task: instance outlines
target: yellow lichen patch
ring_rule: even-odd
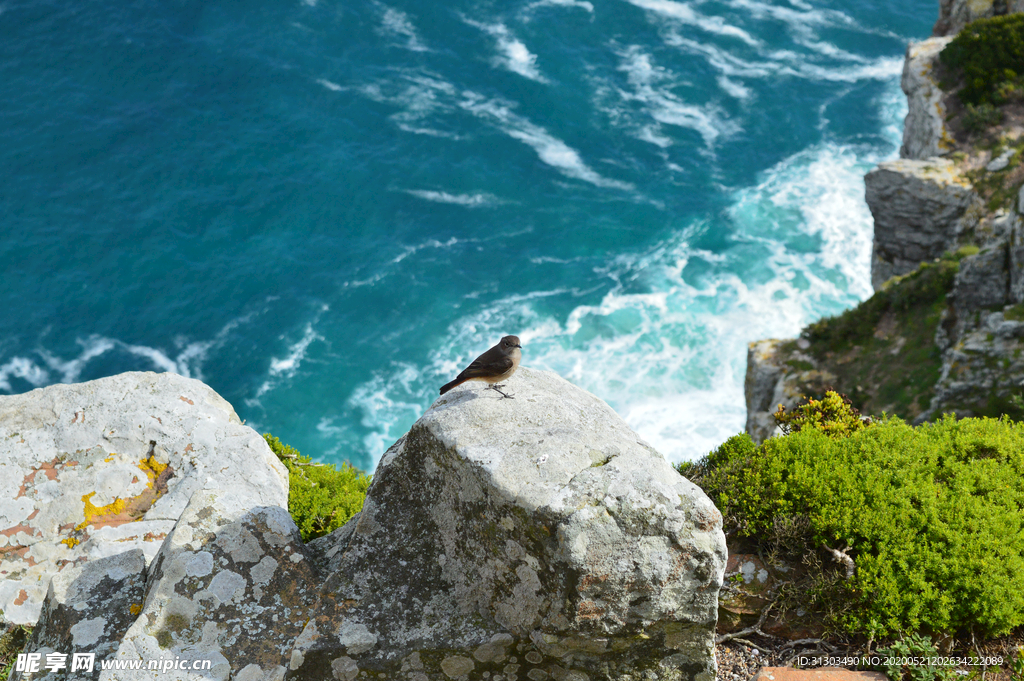
[[[129,609],[130,613],[133,615],[137,615],[141,612],[142,608],[142,604],[132,604]]]
[[[108,457],[104,459],[104,462],[108,463],[113,461],[116,455],[116,453],[111,453]]]
[[[69,548],[73,548],[81,542],[79,540],[73,537],[69,537],[59,542],[66,545]]]
[[[157,480],[160,475],[168,466],[168,464],[163,464],[157,461],[153,455],[148,458],[140,460],[139,463],[140,469],[147,475],[148,479],[147,485],[150,489],[154,489]]]
[[[85,524],[91,524],[94,519],[103,517],[116,516],[124,512],[127,506],[127,501],[123,499],[117,498],[110,504],[104,506],[98,507],[91,503],[91,499],[96,493],[92,492],[86,495],[83,495],[82,500],[85,505],[84,510],[85,520]]]

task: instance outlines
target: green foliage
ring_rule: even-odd
[[[830,389],[821,400],[811,398],[788,413],[781,403],[774,415],[776,422],[785,435],[809,428],[815,428],[831,437],[846,437],[870,425],[871,421],[862,419],[859,411],[853,407],[849,399]]]
[[[904,312],[921,305],[932,305],[943,302],[947,294],[951,291],[961,258],[971,254],[966,247],[955,253],[946,254],[938,262],[924,263],[911,273],[893,279],[866,301],[836,317],[827,318],[809,326],[806,331],[807,337],[814,345],[829,350],[837,350],[871,338],[882,315],[889,311]]]
[[[1024,646],[1016,648],[1018,649],[1011,654],[1008,667],[1011,681],[1024,681]]]
[[[24,625],[7,624],[0,636],[0,677],[5,679],[9,677],[16,661],[18,653],[22,652],[31,637],[32,628]]]
[[[878,668],[885,671],[890,681],[901,681],[904,677],[910,681],[952,681],[958,677],[952,667],[932,664],[935,659],[941,657],[938,650],[931,639],[916,633],[912,633],[894,643],[891,647],[878,649],[877,654],[894,662],[899,660],[920,659],[923,664],[911,665],[891,664]]]
[[[962,114],[961,119],[964,129],[971,133],[981,133],[1001,123],[1003,119],[1003,112],[991,104],[986,102],[978,105],[967,104]]]
[[[264,437],[271,449],[289,470],[289,512],[297,525],[305,542],[327,534],[340,527],[361,509],[372,478],[345,462],[340,468],[332,465],[315,463],[311,458],[303,456],[292,447],[282,444],[278,438],[266,433]]]
[[[999,105],[1021,98],[1024,93],[1024,80],[1018,74],[1024,73],[1024,15],[1017,13],[977,20],[968,25],[944,49],[940,55],[942,63],[962,75],[964,84],[959,93],[960,100],[966,105]]]
[[[732,529],[758,543],[773,542],[780,526],[800,530],[804,546],[844,548],[857,565],[853,579],[834,581],[835,597],[845,602],[833,625],[850,632],[889,635],[924,630],[936,632],[972,631],[998,636],[1024,624],[1024,446],[1024,425],[1004,419],[979,418],[958,420],[949,415],[936,423],[913,427],[893,417],[843,437],[830,437],[813,423],[787,436],[771,438],[757,448],[744,436],[734,437],[694,466],[700,484],[719,507]]]

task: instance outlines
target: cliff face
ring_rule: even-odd
[[[969,21],[1024,10],[1024,0],[943,0],[934,38],[909,45],[901,84],[909,101],[900,159],[880,164],[865,177],[866,199],[875,221],[872,266],[873,297],[842,316],[811,325],[795,340],[761,341],[750,346],[747,381],[748,431],[758,442],[775,430],[771,413],[781,404],[791,408],[805,395],[820,394],[827,386],[847,394],[864,413],[891,413],[919,423],[952,411],[961,416],[1010,414],[1023,417],[1009,401],[1024,386],[1024,163],[1024,106],[1016,102],[1001,107],[1002,124],[984,129],[965,123],[964,110],[953,88],[942,90],[940,82],[953,79],[939,63],[939,53]]]
[[[934,36],[945,36],[954,35],[960,31],[969,23],[978,19],[1010,13],[1024,12],[1024,0],[940,0],[940,16],[932,31]]]

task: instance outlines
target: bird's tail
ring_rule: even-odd
[[[440,394],[443,395],[450,390],[468,380],[463,378],[456,378],[456,379],[446,384],[440,388]]]

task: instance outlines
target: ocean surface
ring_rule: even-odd
[[[871,224],[862,177],[875,163],[897,156],[906,104],[898,85],[906,43],[927,37],[938,13],[936,0],[388,0],[0,0],[0,394],[136,370],[171,371],[203,380],[230,401],[247,423],[319,459],[372,469],[383,453],[437,397],[437,388],[506,333],[521,336],[525,365],[554,371],[605,399],[649,442],[674,461],[700,457],[745,425],[743,382],[748,341],[793,335],[807,323],[850,307],[868,296]]]

